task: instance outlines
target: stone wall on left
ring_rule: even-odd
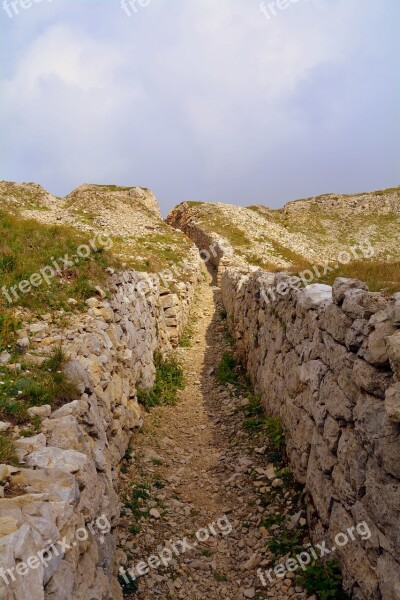
[[[113,572],[114,544],[112,527],[119,514],[118,485],[119,464],[129,446],[134,430],[142,425],[141,411],[137,401],[137,387],[151,387],[154,382],[155,368],[153,358],[156,350],[166,353],[175,345],[187,320],[189,309],[200,274],[200,260],[192,257],[190,265],[186,264],[184,280],[170,282],[168,289],[156,282],[150,286],[144,283],[146,276],[133,270],[110,275],[109,294],[88,299],[86,313],[69,317],[63,324],[54,319],[26,322],[19,336],[30,339],[24,361],[41,362],[57,345],[61,345],[69,359],[65,369],[79,389],[76,399],[54,411],[48,406],[35,409],[42,420],[40,433],[32,437],[21,438],[15,441],[21,467],[0,466],[0,600],[117,600],[122,598],[122,592]]]

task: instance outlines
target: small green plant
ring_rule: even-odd
[[[219,582],[228,582],[228,578],[226,577],[227,576],[218,572],[214,572],[214,574],[213,575],[215,580]]]
[[[188,333],[184,333],[181,337],[179,341],[179,343],[180,347],[184,348],[188,348],[191,347],[192,343],[192,337]]]
[[[41,418],[37,416],[31,418],[31,425],[29,428],[23,429],[19,432],[21,437],[30,437],[40,433],[41,427]]]
[[[216,373],[216,377],[219,383],[226,385],[228,383],[235,385],[239,385],[239,380],[237,371],[238,369],[238,365],[233,355],[229,352],[225,352],[217,368]]]
[[[2,350],[15,339],[15,335],[17,331],[19,326],[19,322],[16,318],[13,311],[9,311],[0,313],[0,350]]]
[[[238,409],[244,411],[246,417],[256,417],[260,418],[265,417],[264,409],[262,405],[260,396],[255,396],[252,394],[248,394],[247,398],[248,402],[245,406]]]
[[[268,417],[270,418],[266,418],[266,425],[269,438],[275,450],[280,452],[283,450],[285,443],[285,439],[284,432],[281,420],[278,418]]]
[[[188,348],[192,346],[192,341],[194,333],[194,320],[192,316],[190,320],[187,324],[179,341],[179,344],[181,347]]]
[[[275,514],[273,515],[271,514],[266,517],[261,521],[261,525],[267,529],[274,525],[282,525],[284,521],[285,520],[283,515],[279,514]]]
[[[268,547],[272,554],[276,557],[282,556],[288,554],[295,554],[302,551],[303,547],[301,543],[303,538],[303,535],[301,531],[294,531],[284,530],[276,537],[271,539],[268,544]]]
[[[311,594],[317,594],[319,600],[351,600],[349,595],[343,591],[342,584],[342,577],[338,561],[326,561],[326,562],[310,565],[302,575],[298,577],[298,583],[302,586]]]
[[[222,320],[226,320],[228,315],[227,311],[225,310],[221,310],[219,314],[220,314],[221,321]]]
[[[123,459],[124,460],[130,462],[132,458],[132,449],[129,445],[125,452]]]
[[[185,382],[183,370],[176,360],[174,356],[163,357],[160,353],[156,352],[154,358],[156,369],[156,376],[153,388],[149,389],[138,389],[138,401],[147,409],[160,405],[172,405],[176,403],[178,390],[183,389]]]
[[[132,535],[136,535],[140,533],[141,529],[140,525],[136,524],[135,524],[131,526],[130,525],[129,531]]]
[[[243,424],[244,428],[250,431],[254,431],[259,430],[263,427],[265,423],[265,419],[262,417],[252,417],[250,418],[245,420]]]
[[[135,485],[131,491],[129,496],[124,496],[125,507],[131,510],[132,514],[138,521],[142,518],[148,515],[147,511],[142,511],[141,509],[142,503],[139,501],[149,499],[148,485],[139,483]]]
[[[136,579],[135,580],[129,577],[128,573],[124,575],[120,574],[118,577],[118,580],[121,586],[123,593],[124,596],[129,596],[136,593],[138,589],[138,583]]]

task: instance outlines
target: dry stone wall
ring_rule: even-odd
[[[228,315],[229,326],[245,365],[268,413],[281,418],[286,434],[288,458],[295,476],[305,487],[308,497],[308,521],[315,542],[326,540],[333,547],[335,535],[366,521],[372,534],[368,541],[356,540],[336,550],[343,567],[345,586],[356,600],[400,600],[400,293],[389,300],[378,293],[370,293],[365,284],[356,280],[337,279],[333,288],[316,284],[301,290],[295,286],[295,280],[283,274],[272,274],[261,271],[254,273],[239,268],[226,268],[221,277],[222,296]],[[270,291],[276,292],[274,301]]]
[[[24,359],[33,363],[42,361],[60,342],[69,359],[65,369],[80,391],[74,401],[52,412],[51,407],[40,407],[36,413],[44,418],[39,435],[18,439],[16,446],[23,468],[0,466],[1,497],[0,502],[0,571],[0,600],[117,600],[122,598],[122,592],[113,572],[114,545],[112,526],[119,513],[117,490],[119,464],[127,449],[134,430],[142,424],[141,412],[136,397],[137,387],[150,387],[154,381],[155,368],[153,360],[154,351],[168,352],[175,344],[184,325],[200,272],[199,261],[193,261],[185,270],[185,281],[172,282],[169,290],[156,282],[152,286],[144,275],[133,271],[112,274],[110,284],[110,300],[105,296],[88,299],[88,312],[71,318],[67,324],[51,319],[27,323],[19,335],[30,342]]]

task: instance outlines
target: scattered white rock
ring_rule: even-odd
[[[43,406],[33,407],[29,408],[27,412],[30,417],[34,417],[37,416],[42,418],[49,417],[51,414],[52,409],[50,405],[41,405]]]

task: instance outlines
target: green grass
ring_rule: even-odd
[[[298,583],[303,587],[311,594],[316,594],[319,600],[351,600],[349,595],[343,591],[342,584],[342,577],[339,563],[335,561],[328,561],[310,565],[303,574],[297,578]]]
[[[217,582],[225,583],[229,581],[228,580],[227,576],[223,574],[218,572],[214,572],[213,574],[214,578]]]
[[[63,367],[67,359],[61,348],[57,348],[41,366],[29,366],[23,365],[20,372],[11,372],[5,368],[0,368],[0,378],[4,385],[0,385],[0,419],[6,420],[22,424],[32,420],[28,415],[28,408],[48,404],[54,408],[77,398],[78,392],[74,383],[70,381],[63,371]]]
[[[274,558],[276,559],[287,554],[295,555],[303,550],[302,542],[304,533],[301,531],[292,531],[284,529],[283,531],[279,531],[276,537],[269,540],[268,547]]]
[[[138,389],[137,395],[139,402],[147,409],[161,405],[173,405],[177,400],[178,391],[184,388],[185,380],[183,370],[173,355],[163,357],[160,353],[156,352],[154,358],[156,369],[156,376],[153,388],[149,389]]]
[[[239,381],[238,370],[240,368],[236,360],[233,355],[229,352],[225,352],[216,370],[216,377],[218,382],[225,385],[228,384],[239,385]]]
[[[265,421],[268,435],[270,441],[272,445],[275,450],[280,452],[284,449],[285,443],[285,439],[283,427],[281,419],[276,417],[266,417]]]
[[[18,465],[18,459],[15,453],[14,445],[12,440],[9,436],[4,434],[0,434],[0,464],[7,464]]]
[[[110,266],[118,267],[116,259],[97,242],[97,250],[92,249],[88,258],[80,258],[76,252],[83,243],[89,245],[90,238],[71,228],[63,226],[48,226],[33,220],[25,219],[0,211],[0,278],[2,285],[9,289],[16,286],[17,299],[12,291],[8,291],[11,301],[4,294],[0,292],[0,313],[4,313],[13,305],[23,306],[37,312],[47,312],[56,309],[72,310],[66,301],[72,296],[78,303],[78,308],[83,308],[85,300],[93,294],[95,285],[103,286],[106,281],[105,267]],[[53,265],[55,259],[61,270],[50,281],[49,285],[44,281],[36,287],[32,286],[30,291],[23,293],[17,288],[21,282],[29,280],[33,274],[39,274],[42,269]],[[66,254],[74,265],[64,267],[62,260]]]
[[[191,319],[186,326],[180,339],[179,342],[180,347],[187,348],[191,347],[194,333],[194,321]]]
[[[371,260],[360,260],[351,262],[347,265],[342,265],[336,270],[318,280],[318,281],[332,286],[337,277],[356,278],[367,283],[370,290],[374,292],[384,290],[387,295],[400,291],[400,261],[390,262]]]
[[[137,535],[139,534],[141,530],[141,526],[137,524],[130,526],[129,531],[132,535]]]
[[[118,255],[124,256],[124,260],[129,267],[142,272],[155,273],[160,273],[165,270],[170,269],[174,277],[174,268],[180,272],[183,280],[186,278],[182,264],[184,260],[188,258],[190,249],[193,246],[189,239],[182,233],[169,228],[161,222],[160,226],[162,230],[139,237],[131,238],[127,239],[123,238],[113,237],[114,244],[113,251]]]
[[[267,529],[274,525],[282,525],[285,519],[284,515],[279,514],[275,515],[268,515],[267,517],[263,518],[261,522],[261,526],[265,527]]]
[[[0,312],[0,351],[6,350],[4,349],[15,340],[15,336],[21,324],[19,320],[15,316],[14,311],[8,311],[6,312]]]
[[[93,184],[93,187],[99,188],[99,190],[107,192],[118,192],[122,191],[122,192],[131,190],[133,186],[127,187],[125,186],[109,185]]]

